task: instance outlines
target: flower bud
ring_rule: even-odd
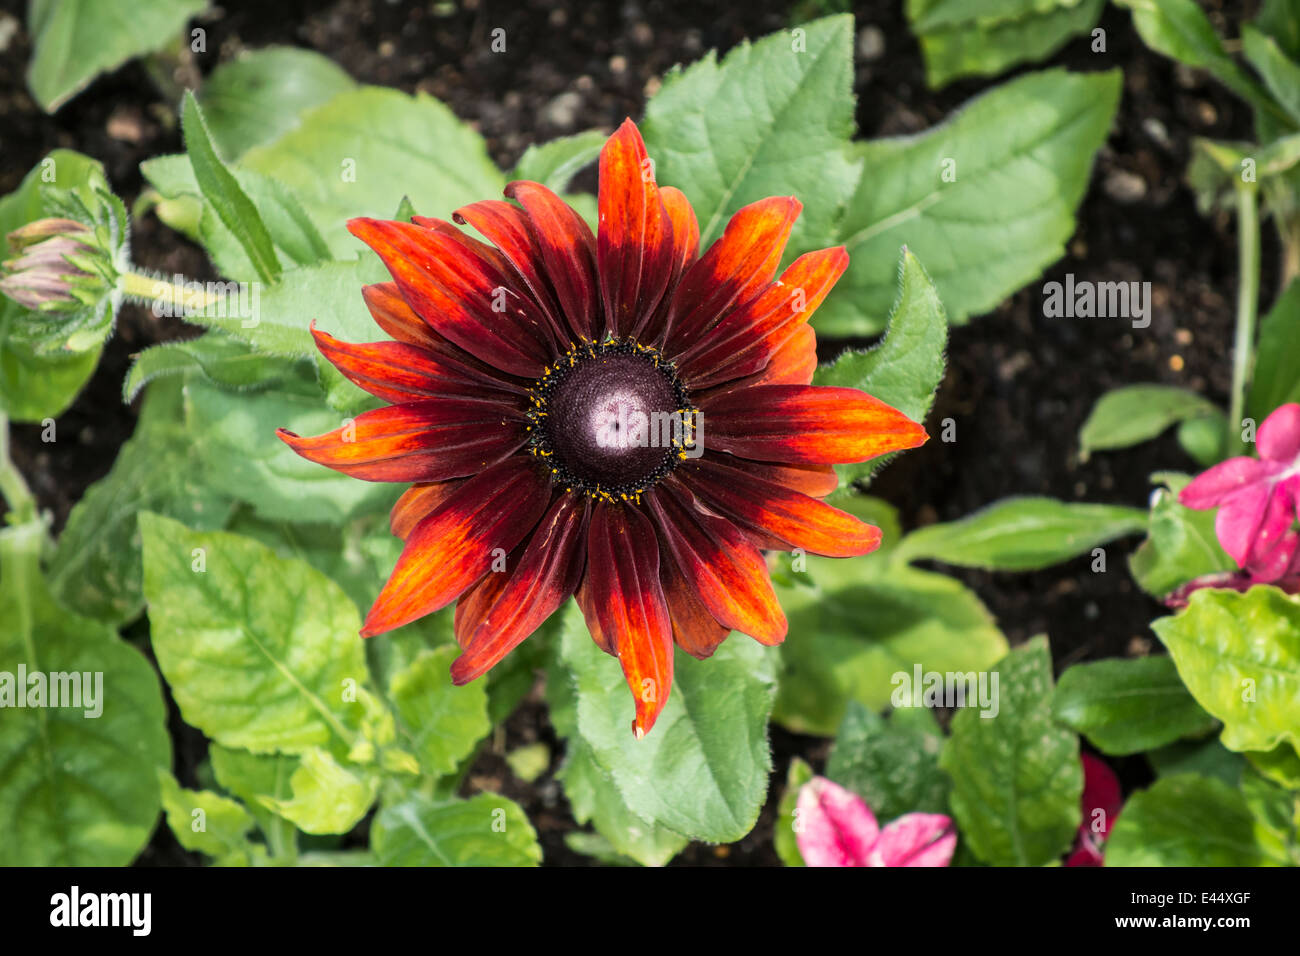
[[[48,218],[29,223],[8,235],[9,246],[18,255],[0,264],[0,292],[27,308],[42,311],[77,307],[95,298],[104,282],[104,268],[95,260],[103,258],[103,254],[94,243],[94,231],[83,224],[70,219]]]

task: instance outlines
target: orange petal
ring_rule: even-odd
[[[668,481],[681,480],[711,510],[741,527],[785,543],[788,549],[798,547],[813,553],[833,557],[847,557],[868,553],[880,546],[881,530],[819,500],[750,474],[742,468],[724,465],[707,457],[683,463]]]
[[[687,653],[702,660],[711,656],[730,633],[730,629],[721,625],[708,611],[678,569],[674,561],[666,557],[660,564],[660,578],[671,620],[674,642]]]
[[[443,608],[488,573],[498,548],[508,553],[531,531],[543,514],[550,499],[550,484],[529,457],[515,456],[463,482],[437,509],[420,521],[408,537],[402,555],[367,616],[361,634],[364,638],[386,632]]]
[[[671,624],[659,579],[659,555],[653,524],[637,509],[629,505],[597,503],[593,510],[588,541],[588,582],[591,602],[602,633],[609,636],[635,700],[634,732],[639,739],[649,732],[665,704],[671,691],[673,668],[673,646]]]
[[[791,230],[802,208],[801,203],[792,197],[770,197],[739,209],[726,226],[723,235],[685,273],[675,292],[668,334],[670,343],[681,343],[682,349],[693,342],[729,310],[758,296],[773,280]]]
[[[353,219],[347,224],[350,231],[369,245],[381,257],[410,307],[443,336],[491,366],[514,375],[536,379],[545,368],[552,348],[549,322],[531,298],[520,294],[517,280],[510,280],[490,261],[446,233],[407,223],[369,219]]]
[[[701,399],[706,447],[757,460],[796,463],[821,464],[863,461],[886,453],[919,446],[928,439],[923,427],[888,405],[857,389],[791,385],[761,385]]]
[[[629,335],[656,308],[665,293],[671,274],[674,251],[672,222],[662,200],[641,135],[629,118],[607,142],[600,155],[598,196],[599,226],[597,239],[598,269],[602,284],[606,330],[620,337]]]
[[[766,563],[761,554],[729,521],[700,512],[695,507],[691,496],[670,486],[650,492],[648,499],[674,563],[703,605],[718,623],[751,636],[763,644],[774,645],[784,640],[788,628],[786,619],[772,587]]]
[[[405,540],[418,522],[437,508],[463,482],[456,480],[440,482],[415,484],[401,495],[390,512],[390,530],[395,537]]]
[[[281,428],[276,434],[301,456],[362,480],[406,483],[439,481],[473,474],[513,453],[527,440],[523,414],[496,401],[471,399],[442,399],[434,401],[415,401],[364,412],[340,428],[320,436],[302,437]]]
[[[397,404],[425,399],[452,397],[475,398],[499,391],[504,401],[511,393],[523,396],[524,390],[449,357],[417,346],[395,341],[358,344],[344,342],[316,328],[314,320],[309,327],[319,350],[344,376],[364,390],[390,403]]]
[[[797,329],[808,328],[807,322],[848,266],[849,258],[843,246],[809,253],[800,257],[785,270],[779,279],[751,301],[727,314],[704,336],[692,341],[674,341],[673,345],[684,350],[676,360],[679,373],[689,387],[698,389],[752,375],[764,369]]]
[[[506,579],[499,588],[494,584],[487,607],[472,630],[466,625],[468,635],[463,652],[452,665],[451,672],[454,684],[464,684],[486,672],[530,635],[575,592],[582,574],[586,553],[586,532],[589,508],[585,498],[561,494],[538,525],[512,572],[506,575],[488,575]]]
[[[674,291],[685,271],[697,258],[700,232],[696,215],[687,198],[681,191],[673,187],[660,187],[660,195],[672,224],[673,246],[670,277],[665,295],[657,307],[638,322],[633,334],[639,341],[655,343],[661,340],[666,330]]]

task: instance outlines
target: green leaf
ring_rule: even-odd
[[[521,809],[513,802],[496,794],[484,793],[470,799],[440,802],[412,793],[402,802],[384,808],[375,819],[371,830],[372,850],[380,866],[532,866],[540,863],[542,855],[534,830]]]
[[[1086,461],[1093,451],[1125,448],[1156,437],[1168,427],[1184,420],[1208,416],[1218,411],[1213,403],[1186,389],[1161,385],[1133,385],[1112,390],[1103,395],[1093,408],[1079,434],[1081,458]]]
[[[53,602],[40,575],[39,557],[45,529],[35,522],[0,530],[0,612],[6,622],[0,633],[0,760],[5,784],[0,789],[0,866],[125,866],[147,844],[161,807],[156,769],[171,764],[171,747],[166,728],[166,710],[158,678],[144,656],[100,623],[64,612]],[[57,689],[61,706],[49,706]],[[38,689],[46,706],[35,706]]]
[[[303,112],[325,103],[337,94],[355,89],[357,85],[341,67],[321,53],[296,47],[273,46],[245,52],[236,59],[219,65],[205,81],[197,95],[215,146],[231,162],[236,162],[249,148],[271,142],[298,125]]]
[[[1154,493],[1148,525],[1148,538],[1130,555],[1130,569],[1139,586],[1154,597],[1162,598],[1180,586],[1202,575],[1235,570],[1236,565],[1219,544],[1215,530],[1215,510],[1196,511],[1179,504],[1178,494],[1190,480],[1190,476],[1173,473],[1165,473],[1153,477],[1164,485]]]
[[[1288,57],[1294,60],[1300,60],[1300,18],[1291,0],[1264,0],[1254,25],[1276,41]]]
[[[1111,541],[1146,529],[1147,516],[1138,509],[1117,506],[1064,502],[1042,497],[1015,497],[999,501],[958,521],[931,525],[910,533],[893,552],[896,560],[936,559],[952,565],[1011,571],[1035,570],[1057,564]]]
[[[927,83],[936,89],[958,77],[976,75],[997,75],[1015,64],[1045,59],[1075,36],[1090,31],[1099,20],[1105,0],[928,0],[908,0],[906,11],[913,32],[918,37],[926,61]]]
[[[281,267],[270,236],[257,209],[214,149],[199,106],[192,93],[186,92],[182,109],[182,122],[187,152],[203,197],[211,206],[224,226],[235,235],[262,282],[274,283],[281,273]]]
[[[159,49],[178,37],[188,20],[206,7],[206,0],[133,0],[129,9],[99,0],[32,0],[28,9],[28,31],[33,38],[33,53],[27,76],[34,98],[46,112],[53,112],[88,85],[98,74],[110,71],[130,59]]]
[[[302,115],[300,125],[269,144],[248,150],[239,165],[291,185],[337,259],[353,255],[364,246],[346,232],[345,222],[352,217],[384,215],[397,207],[405,195],[417,197],[422,213],[447,219],[455,209],[474,201],[499,196],[505,180],[489,158],[482,138],[440,102],[421,93],[413,98],[393,89],[363,87],[340,94]]]
[[[676,656],[672,692],[652,732],[638,741],[631,731],[633,701],[616,658],[602,652],[591,639],[575,603],[566,608],[561,635],[561,658],[576,687],[577,736],[589,749],[596,764],[613,779],[629,811],[648,822],[661,825],[693,839],[721,842],[737,841],[752,829],[764,801],[771,759],[766,730],[774,687],[775,653],[740,635],[725,642],[707,662],[681,654]]]
[[[362,704],[344,699],[367,680],[357,609],[336,584],[302,561],[281,558],[259,543],[224,532],[199,533],[165,517],[143,512],[139,518],[144,550],[144,579],[154,652],[185,720],[222,745],[260,752],[302,753],[334,741],[351,747]]]
[[[221,527],[231,512],[231,502],[207,487],[191,436],[179,425],[179,390],[173,382],[167,390],[153,389],[146,398],[133,436],[122,446],[110,472],[90,487],[71,512],[48,568],[50,590],[58,601],[76,612],[118,626],[135,618],[143,608],[141,548],[136,518],[141,510],[161,513],[204,531]]]
[[[940,764],[953,780],[950,802],[962,836],[982,861],[994,865],[1040,866],[1054,861],[1068,849],[1080,822],[1083,780],[1077,736],[1053,723],[1051,715],[1052,667],[1046,639],[1036,638],[1006,656],[994,669],[1000,674],[1000,707],[996,719],[983,719],[979,711],[967,708],[956,713],[951,724],[951,735],[940,757]]]
[[[719,237],[730,217],[741,207],[772,195],[794,195],[806,205],[790,239],[791,252],[829,245],[835,217],[858,177],[847,146],[853,132],[853,19],[849,16],[832,16],[734,47],[719,64],[713,51],[684,70],[670,71],[658,93],[649,101],[641,128],[660,183],[681,188],[689,198],[699,219],[702,250]]]
[[[1300,746],[1300,601],[1271,586],[1256,586],[1244,593],[1209,588],[1193,591],[1187,607],[1174,616],[1157,619],[1151,625],[1171,654],[1188,689],[1204,709],[1224,723],[1222,743],[1233,751],[1268,751],[1284,742]]]
[[[224,747],[215,742],[210,742],[208,750],[214,776],[222,788],[239,797],[264,833],[271,848],[277,854],[290,848],[296,839],[296,832],[289,822],[268,808],[268,804],[288,798],[291,794],[290,781],[300,762],[298,756],[286,754],[255,754],[245,750]]]
[[[1202,741],[1180,741],[1149,751],[1145,756],[1158,776],[1163,777],[1191,773],[1217,779],[1235,788],[1240,781],[1245,763],[1243,755],[1227,750],[1216,738]]]
[[[985,607],[971,590],[949,577],[863,558],[838,561],[808,557],[807,562],[814,587],[780,588],[778,593],[790,624],[789,638],[780,647],[781,672],[774,719],[793,731],[833,736],[854,699],[871,710],[881,710],[890,703],[898,673],[910,674],[915,664],[928,671],[965,672],[985,670],[1005,654],[1008,644]]]
[[[856,146],[862,161],[862,176],[840,223],[838,237],[850,254],[850,268],[818,311],[815,322],[819,335],[868,335],[884,327],[895,286],[894,255],[904,244],[925,263],[953,325],[989,311],[1060,257],[1074,228],[1074,211],[1087,188],[1094,155],[1104,141],[1117,107],[1121,84],[1120,71],[1080,74],[1052,70],[1032,73],[999,86],[968,103],[944,123],[919,136],[869,141]]]
[[[510,178],[514,180],[527,180],[542,183],[557,193],[564,193],[576,173],[596,161],[607,137],[602,130],[589,130],[575,135],[556,139],[543,144],[530,145],[520,159]]]
[[[1274,410],[1284,404],[1300,401],[1300,296],[1300,281],[1293,281],[1261,321],[1254,371],[1248,395],[1247,412],[1259,424]]]
[[[1073,665],[1061,675],[1052,702],[1052,712],[1055,719],[1083,734],[1102,752],[1111,755],[1127,755],[1159,747],[1182,738],[1210,733],[1218,723],[1197,704],[1182,683],[1172,660],[1164,655],[1135,659],[1113,659]]]
[[[1105,862],[1110,867],[1262,866],[1283,862],[1266,857],[1257,832],[1257,825],[1241,793],[1221,781],[1197,775],[1177,775],[1159,779],[1153,786],[1130,797],[1117,819],[1106,843]]]
[[[347,833],[368,813],[378,793],[379,776],[344,766],[326,750],[314,748],[303,753],[289,780],[292,796],[288,799],[260,796],[261,803],[308,834]]]
[[[879,821],[886,822],[910,812],[947,813],[949,781],[939,767],[938,758],[945,739],[931,712],[923,708],[904,708],[895,710],[888,720],[852,701],[838,732],[824,775],[851,790],[864,800]]]
[[[1250,24],[1242,26],[1241,37],[1243,53],[1262,78],[1269,91],[1278,103],[1289,115],[1293,123],[1300,124],[1300,65],[1292,61],[1273,38]]]
[[[198,791],[182,788],[169,772],[158,770],[163,805],[171,831],[185,849],[213,857],[219,865],[246,865],[251,861],[253,848],[246,835],[255,825],[254,819],[241,803],[209,790]]]
[[[1198,418],[1188,419],[1180,423],[1176,435],[1180,447],[1201,467],[1208,468],[1225,458],[1226,439],[1228,431],[1226,415],[1217,409],[1214,414]]]
[[[1295,747],[1288,744],[1280,744],[1272,750],[1264,752],[1248,752],[1246,756],[1255,770],[1289,790],[1300,791],[1300,756]]]
[[[549,657],[546,690],[551,722],[558,734],[566,739],[566,758],[557,778],[561,781],[575,819],[580,824],[592,823],[597,833],[583,835],[600,840],[599,845],[622,865],[662,866],[686,846],[687,838],[663,826],[643,819],[629,809],[611,775],[600,767],[586,742],[577,734],[577,693],[574,676],[566,669],[558,641]],[[575,625],[564,612],[555,616],[561,619],[562,628]],[[598,846],[588,840],[584,849],[577,850],[589,854]]]
[[[798,756],[791,760],[786,778],[785,786],[777,811],[777,818],[774,824],[774,845],[778,856],[786,866],[801,867],[806,865],[798,846],[795,825],[799,790],[814,777],[812,768]]]
[[[1116,0],[1117,5],[1131,9],[1134,25],[1146,45],[1161,54],[1193,67],[1203,68],[1260,112],[1285,121],[1286,115],[1269,95],[1228,54],[1205,13],[1194,0]]]
[[[139,353],[124,382],[124,402],[132,402],[146,384],[160,377],[196,373],[205,380],[226,389],[236,390],[253,389],[275,384],[293,372],[292,365],[283,358],[259,353],[245,343],[219,332],[209,332],[194,339],[166,342],[146,349]]]
[[[345,419],[322,403],[316,386],[292,379],[273,389],[253,394],[232,393],[197,380],[186,386],[186,419],[210,491],[249,503],[258,515],[272,521],[333,522],[390,508],[397,496],[392,485],[360,481],[299,457],[274,432],[280,426],[301,435],[316,435],[343,426]]]
[[[936,290],[921,264],[909,250],[902,249],[898,270],[898,296],[889,317],[886,335],[870,350],[846,352],[830,365],[819,368],[814,375],[815,385],[858,388],[896,408],[915,421],[924,423],[944,375],[947,320]],[[842,485],[869,478],[887,458],[881,457],[866,462],[837,466]]]
[[[392,676],[389,685],[389,696],[410,737],[412,748],[425,772],[434,776],[443,776],[453,773],[461,762],[473,753],[476,744],[493,729],[488,721],[486,683],[479,680],[461,688],[452,684],[449,668],[461,650],[455,645],[421,653],[413,662]]]

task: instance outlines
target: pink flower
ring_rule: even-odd
[[[948,865],[956,845],[957,835],[949,817],[937,814],[911,813],[901,816],[881,830],[872,812],[862,799],[830,780],[819,776],[812,779],[799,791],[796,837],[800,852],[807,866],[826,867],[874,866],[901,867],[940,867]]]
[[[1106,763],[1094,756],[1084,753],[1081,757],[1084,774],[1084,785],[1082,799],[1083,819],[1078,830],[1074,847],[1066,861],[1065,866],[1103,866],[1102,847],[1123,804],[1122,792],[1117,778]]]
[[[1290,403],[1277,408],[1259,427],[1256,440],[1259,458],[1235,457],[1210,468],[1185,487],[1179,497],[1182,505],[1199,511],[1218,506],[1215,525],[1220,544],[1256,584],[1274,582],[1300,574],[1300,535],[1297,531],[1297,509],[1300,502],[1300,404]]]

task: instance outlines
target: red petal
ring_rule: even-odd
[[[603,324],[596,267],[596,241],[589,227],[579,214],[547,187],[531,181],[517,181],[508,185],[504,192],[523,206],[532,221],[543,260],[564,317],[575,336],[593,341]]]
[[[310,330],[321,353],[348,379],[366,391],[390,403],[397,404],[425,399],[453,397],[477,398],[494,391],[500,392],[504,401],[511,394],[523,395],[523,390],[504,381],[481,373],[469,365],[420,347],[396,341],[357,344],[344,342],[316,328],[313,320]]]
[[[627,336],[652,313],[662,299],[671,278],[674,250],[672,221],[661,198],[641,135],[629,118],[606,143],[599,158],[599,197],[598,266],[605,308],[605,328],[617,336]]]
[[[367,411],[338,429],[320,436],[302,437],[280,428],[276,434],[301,456],[362,480],[408,483],[438,481],[471,475],[501,460],[519,448],[527,438],[523,414],[496,401],[465,399],[443,399],[408,403]]]
[[[745,460],[736,462],[736,467],[742,467],[755,476],[784,486],[790,489],[818,498],[824,497],[839,488],[839,478],[832,465],[815,465],[762,463]]]
[[[509,581],[509,572],[495,567],[461,595],[456,604],[453,622],[453,631],[457,644],[463,649],[468,646],[470,637],[499,598]],[[517,565],[518,549],[512,554]],[[508,569],[510,560],[509,555],[506,559]]]
[[[586,531],[589,508],[584,498],[561,494],[538,526],[513,571],[499,590],[463,646],[466,651],[452,664],[451,673],[455,684],[463,684],[486,672],[532,633],[574,593],[581,578],[586,554]]]
[[[352,219],[348,225],[351,232],[374,249],[389,270],[410,307],[446,338],[490,365],[517,376],[537,378],[545,368],[550,351],[548,323],[536,304],[520,294],[492,263],[446,233],[407,223],[367,219]]]
[[[674,642],[687,653],[702,660],[711,656],[730,633],[730,629],[719,624],[704,606],[671,559],[663,559],[660,565],[660,578],[671,620]]]
[[[454,213],[455,220],[472,226],[494,243],[507,260],[512,271],[521,280],[533,299],[541,308],[551,325],[556,341],[562,345],[561,352],[571,342],[570,331],[561,314],[545,274],[545,262],[542,250],[527,213],[519,207],[499,200],[484,200],[461,208]]]
[[[633,333],[640,341],[655,342],[662,339],[667,327],[674,291],[685,271],[697,258],[700,233],[697,218],[686,196],[678,189],[671,187],[660,187],[660,195],[672,224],[673,246],[671,262],[671,275],[663,298],[653,312],[642,317]]]
[[[606,653],[615,656],[616,652],[612,644],[601,629],[595,606],[591,597],[590,581],[593,575],[589,566],[585,571],[584,576],[575,594],[575,600],[583,614],[585,622],[594,643]]]
[[[376,323],[393,339],[432,350],[445,346],[453,348],[447,340],[436,332],[410,308],[401,294],[396,283],[391,281],[364,286],[362,292],[364,300]]]
[[[649,520],[632,506],[597,503],[593,512],[588,542],[588,582],[591,602],[602,633],[609,635],[635,700],[636,714],[632,728],[639,739],[652,728],[672,689],[673,647],[671,624],[659,579],[659,555],[654,529]]]
[[[689,387],[700,388],[758,373],[764,369],[796,330],[807,329],[806,335],[816,341],[807,322],[848,266],[849,259],[844,246],[805,254],[790,265],[779,279],[753,300],[728,314],[702,339],[681,342],[683,352],[677,363],[679,372]]]
[[[799,547],[813,553],[834,557],[848,557],[872,552],[880,545],[881,533],[879,529],[816,499],[755,476],[738,467],[727,466],[707,457],[693,462],[683,462],[669,482],[679,478],[712,510],[743,527],[786,543],[789,548]]]
[[[857,389],[790,385],[763,385],[708,397],[700,401],[706,447],[744,457],[767,461],[819,464],[863,461],[890,452],[919,446],[928,439],[924,428],[890,406]]]
[[[808,325],[801,325],[776,350],[762,371],[749,380],[751,385],[773,385],[784,384],[805,386],[811,384],[817,365],[816,338],[813,328]]]
[[[791,230],[803,206],[794,197],[771,197],[742,208],[732,217],[723,234],[684,275],[674,294],[672,317],[668,330],[669,344],[680,343],[678,349],[687,347],[706,331],[727,311],[758,296],[773,280]]]
[[[366,618],[360,635],[368,637],[389,631],[444,607],[489,572],[497,548],[509,552],[535,527],[550,499],[550,481],[542,477],[531,459],[517,455],[465,481],[438,508],[422,520],[411,533],[393,571]]]
[[[700,512],[693,506],[693,496],[682,495],[680,489],[668,488],[648,494],[648,501],[676,566],[710,614],[718,623],[751,636],[763,644],[774,645],[783,641],[788,629],[787,621],[773,590],[766,563],[761,554],[729,521]]]
[[[446,500],[447,498],[462,482],[457,480],[441,482],[415,484],[401,495],[390,511],[390,530],[395,537],[405,540],[417,524]]]

